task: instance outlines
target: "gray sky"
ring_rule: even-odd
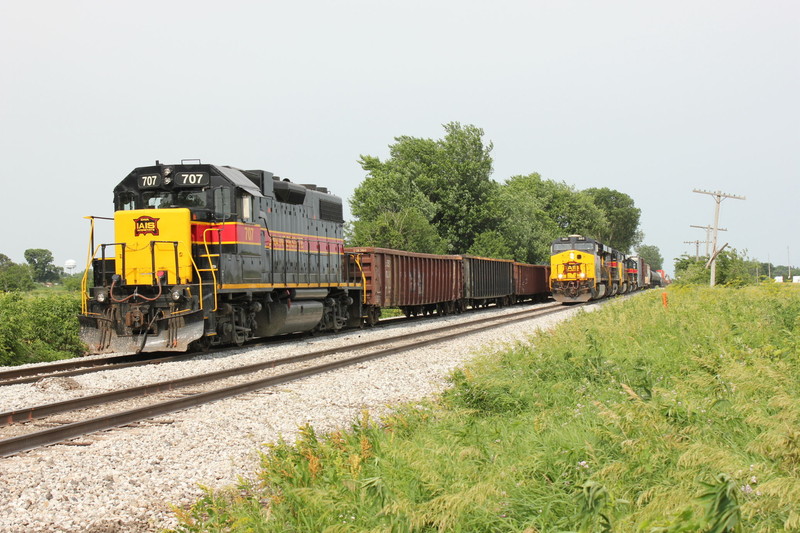
[[[693,187],[747,196],[722,202],[720,242],[777,264],[800,263],[800,3],[793,1],[576,2],[572,1],[340,1],[278,2],[140,1],[128,4],[104,1],[0,1],[0,175],[4,186],[0,251],[20,263],[26,248],[50,248],[58,265],[75,258],[82,270],[88,243],[88,215],[110,216],[113,187],[136,166],[194,158],[210,163],[264,169],[299,182],[321,184],[347,200],[365,175],[357,163],[360,153],[386,157],[396,135],[441,138],[442,124],[453,121],[480,126],[494,146],[494,180],[535,172],[580,188],[609,187],[629,194],[641,209],[645,242],[659,247],[670,272],[673,258],[696,249],[683,241],[704,240],[705,232],[688,226],[712,223],[714,203],[710,196],[692,193]]]

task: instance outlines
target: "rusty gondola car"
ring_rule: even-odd
[[[538,265],[516,262],[514,264],[514,295],[518,303],[530,300],[541,301],[547,298],[550,293],[549,287],[550,265]]]
[[[461,257],[452,255],[439,255],[409,252],[391,249],[368,247],[354,247],[346,249],[352,265],[351,272],[360,272],[361,279],[352,280],[363,283],[362,302],[364,307],[361,312],[367,324],[371,325],[377,322],[382,308],[399,308],[408,316],[428,315],[435,312],[442,315],[463,311],[463,274]]]

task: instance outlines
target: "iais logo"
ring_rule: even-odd
[[[141,217],[134,219],[135,229],[135,236],[137,236],[149,234],[155,236],[159,236],[158,222],[158,218],[147,216],[141,216]]]

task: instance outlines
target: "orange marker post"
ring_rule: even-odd
[[[662,292],[662,301],[664,308],[668,308],[668,297],[667,292]]]

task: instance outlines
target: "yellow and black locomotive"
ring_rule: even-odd
[[[247,339],[296,331],[337,330],[350,323],[360,324],[360,284],[351,282],[359,276],[346,270],[351,267],[344,254],[342,201],[324,188],[282,180],[269,172],[188,162],[176,166],[157,163],[133,170],[114,190],[114,242],[95,246],[93,216],[90,258],[94,284],[90,290],[85,278],[80,319],[82,337],[91,352],[185,351],[190,345],[240,344]]]
[[[628,292],[630,286],[628,274],[625,263],[626,259],[623,254],[593,239],[578,235],[571,235],[567,237],[562,237],[553,242],[551,248],[551,262],[550,285],[552,297],[559,302],[568,303],[584,302],[605,297]]]

